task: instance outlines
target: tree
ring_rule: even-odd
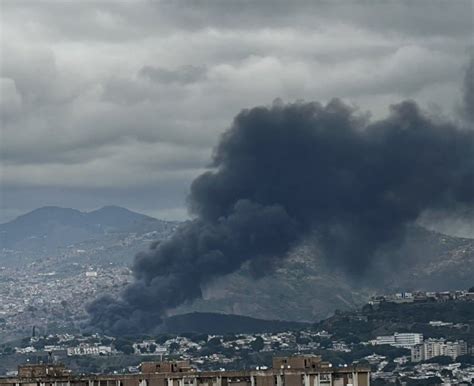
[[[115,342],[115,348],[119,351],[123,352],[123,353],[128,355],[134,353],[134,350],[132,345],[130,341],[122,338],[118,338]]]
[[[254,341],[251,342],[250,345],[253,351],[261,351],[264,347],[264,342],[262,337],[261,336],[257,336]]]
[[[45,340],[43,339],[42,339],[38,340],[39,341],[33,343],[32,345],[36,350],[40,350],[44,349],[45,344]]]
[[[447,356],[437,356],[425,361],[425,363],[436,363],[442,365],[447,365],[452,363],[453,362],[451,357]]]
[[[463,364],[474,365],[474,355],[471,355],[467,354],[465,355],[459,356],[456,358],[456,362]]]
[[[396,363],[392,362],[388,363],[383,369],[384,372],[393,372],[396,368],[397,367]]]
[[[442,379],[438,377],[428,377],[430,378],[422,379],[412,379],[408,378],[407,381],[407,386],[422,386],[435,385],[439,385],[443,383]]]
[[[223,336],[223,342],[228,342],[237,340],[237,337],[234,335],[231,334]]]
[[[166,334],[161,334],[156,337],[155,340],[158,344],[163,344],[168,340],[174,337],[174,336]]]
[[[221,344],[221,338],[217,337],[214,337],[207,342],[206,346],[210,348],[216,348],[220,346]]]
[[[113,341],[113,339],[109,338],[104,338],[106,337],[102,338],[101,343],[104,345],[110,345]]]
[[[443,377],[447,377],[452,378],[453,374],[451,370],[447,369],[442,369],[441,372],[440,372]]]
[[[134,353],[134,349],[132,345],[128,344],[130,345],[124,345],[120,351],[122,351],[124,354],[129,355],[133,354]]]
[[[48,337],[45,342],[45,344],[51,345],[55,345],[59,343],[59,337],[55,336],[51,336],[53,337]]]
[[[344,339],[345,342],[349,344],[358,344],[362,341],[361,340],[357,335],[352,334],[348,334]]]
[[[296,339],[296,343],[299,344],[307,344],[311,341],[309,340],[311,339],[303,337],[299,336],[297,336]]]
[[[170,344],[169,347],[170,351],[172,352],[177,351],[180,347],[178,343],[174,342]]]

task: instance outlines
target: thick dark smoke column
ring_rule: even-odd
[[[474,54],[469,64],[465,74],[463,92],[463,113],[466,119],[472,123],[473,125],[474,121]]]
[[[371,124],[337,99],[325,105],[314,103],[276,104],[270,108],[259,107],[243,111],[236,117],[232,126],[223,136],[215,151],[212,170],[198,177],[192,184],[189,200],[190,208],[196,219],[183,225],[169,241],[164,242],[137,256],[133,268],[136,279],[124,292],[118,301],[106,298],[98,299],[89,308],[94,326],[117,333],[153,329],[169,309],[201,296],[201,285],[215,277],[231,273],[248,261],[257,275],[262,273],[286,254],[293,245],[310,232],[317,234],[327,260],[348,273],[361,274],[371,263],[379,249],[386,247],[402,238],[407,224],[412,223],[426,208],[441,208],[458,203],[469,203],[474,201],[474,132],[459,129],[448,123],[435,123],[422,114],[415,103],[408,101],[392,107],[391,114],[387,119]]]

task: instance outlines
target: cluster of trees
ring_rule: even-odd
[[[465,340],[470,344],[474,344],[474,336],[471,331],[474,327],[474,307],[472,302],[464,301],[450,301],[444,302],[410,303],[400,304],[385,302],[376,307],[365,305],[360,312],[337,312],[334,316],[314,325],[314,328],[327,330],[333,335],[333,339],[355,344],[375,338],[376,335],[389,334],[396,332],[418,332],[427,337],[439,338],[443,337],[450,340]],[[435,327],[428,325],[431,320],[439,320],[456,324],[462,324],[466,327],[455,328],[449,327]],[[325,342],[321,342],[321,347],[325,347]]]
[[[14,353],[15,352],[14,348],[7,344],[2,344],[4,345],[0,346],[0,353],[4,355],[9,355]]]
[[[114,343],[114,345],[117,350],[122,352],[127,355],[133,354],[134,352],[133,344],[134,342],[132,339],[128,338],[117,338]]]
[[[366,341],[373,338],[373,332],[376,328],[376,325],[371,321],[362,320],[354,317],[350,312],[346,314],[340,314],[326,320],[316,325],[316,329],[323,329],[328,331],[332,334],[334,339],[343,340],[348,343],[354,343],[356,344],[362,341]]]
[[[467,354],[465,355],[459,356],[454,360],[449,356],[437,356],[423,362],[421,363],[437,363],[441,365],[447,365],[455,362],[456,363],[460,363],[464,366],[462,367],[470,366],[474,365],[474,355]]]
[[[455,323],[470,323],[474,318],[474,308],[472,302],[464,301],[448,301],[446,302],[407,303],[401,304],[392,303],[388,302],[382,303],[377,307],[373,307],[369,305],[364,306],[362,311],[369,320],[374,322],[385,321],[409,323],[427,323],[433,320],[438,320],[447,321]]]

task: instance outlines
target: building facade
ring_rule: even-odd
[[[374,345],[381,345],[385,344],[390,345],[395,347],[410,348],[414,346],[423,342],[423,334],[417,333],[396,333],[389,336],[379,336],[374,340],[370,342]]]
[[[357,365],[336,368],[314,356],[301,357],[275,358],[273,362],[273,368],[265,370],[235,371],[198,371],[190,366],[188,362],[161,363],[157,362],[143,363],[140,374],[120,375],[102,375],[76,376],[69,373],[62,366],[55,371],[51,365],[28,365],[19,367],[18,377],[12,378],[0,378],[0,386],[370,386],[370,368],[365,366]],[[49,367],[48,371],[42,371],[38,366]]]
[[[462,341],[447,342],[443,339],[427,339],[421,344],[413,346],[411,350],[411,356],[412,362],[418,362],[431,359],[438,356],[448,356],[455,360],[459,356],[468,354],[467,342],[460,340]]]

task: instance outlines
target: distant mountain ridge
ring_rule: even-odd
[[[392,266],[383,263],[380,270],[371,271],[370,275],[351,282],[341,271],[327,266],[316,243],[309,240],[291,251],[287,259],[283,259],[263,277],[256,279],[246,266],[231,274],[211,280],[202,290],[203,296],[190,304],[184,304],[171,312],[176,315],[196,312],[240,315],[267,320],[280,320],[315,321],[329,316],[336,310],[355,309],[366,302],[370,295],[386,291],[423,290],[439,290],[465,288],[473,285],[474,269],[474,239],[449,236],[418,226],[408,228],[406,240],[392,256],[397,263]],[[73,209],[53,207],[40,208],[0,226],[0,265],[22,267],[28,264],[44,263],[54,256],[55,262],[51,269],[60,272],[78,271],[80,266],[108,267],[112,265],[129,267],[136,253],[147,250],[152,242],[161,241],[170,237],[178,226],[180,222],[163,221],[116,206],[108,206],[91,212],[83,212]],[[175,316],[167,324],[176,322],[176,328],[189,325],[187,318]],[[198,325],[206,317],[195,315],[191,318]]]
[[[276,332],[292,329],[299,329],[310,326],[309,323],[278,320],[269,320],[250,317],[240,315],[203,312],[193,312],[191,313],[183,314],[172,316],[164,320],[164,323],[162,328],[163,332],[176,334],[185,333],[226,334],[230,333],[234,334],[245,333]]]
[[[106,206],[97,210],[85,212],[70,208],[64,208],[53,206],[46,206],[22,215],[11,221],[0,225],[0,248],[23,250],[34,248],[52,249],[89,240],[98,239],[109,233],[132,232],[143,232],[156,227],[167,222],[117,206]]]
[[[216,279],[203,290],[203,298],[179,307],[177,312],[182,313],[200,311],[238,314],[267,319],[286,319],[302,321],[313,321],[328,317],[336,310],[356,309],[367,301],[370,295],[378,293],[417,290],[451,290],[471,287],[474,274],[474,240],[443,235],[417,226],[409,227],[406,239],[392,257],[398,262],[391,265],[385,264],[370,271],[358,281],[351,281],[340,271],[328,268],[319,255],[321,251],[310,243],[304,244],[292,251],[287,259],[282,260],[276,269],[268,275],[256,280],[243,267],[230,275]]]

